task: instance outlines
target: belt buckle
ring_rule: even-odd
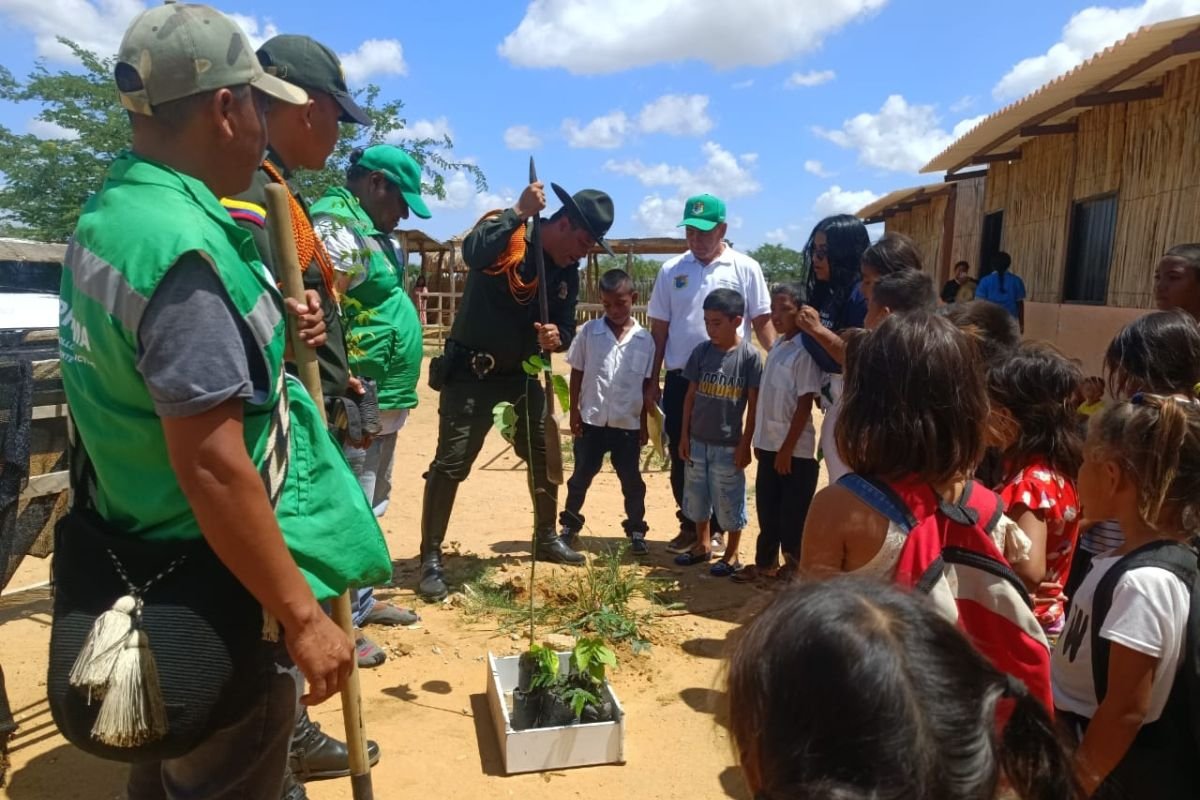
[[[471,354],[469,361],[469,366],[477,378],[482,379],[494,370],[496,364],[494,356],[486,352],[478,351]]]

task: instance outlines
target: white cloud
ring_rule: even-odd
[[[882,8],[888,0],[794,0],[784,3],[773,0],[742,0],[734,14],[725,3],[676,0],[531,0],[519,25],[498,47],[499,53],[517,66],[540,68],[563,68],[575,74],[605,74],[648,65],[698,59],[718,68],[772,65],[817,48],[835,31]]]
[[[836,73],[832,70],[814,71],[804,72],[806,73],[797,72],[792,74],[786,81],[785,86],[789,88],[814,87],[831,81],[836,77]]]
[[[149,6],[142,0],[0,0],[0,17],[6,21],[6,27],[23,29],[32,33],[37,55],[58,62],[74,61],[69,49],[59,43],[57,37],[66,38],[103,57],[116,55],[125,30],[134,17]],[[261,22],[255,17],[230,13],[231,17],[242,27],[255,47],[279,32],[271,22]]]
[[[515,201],[515,195],[508,187],[496,192],[478,192],[474,177],[462,170],[457,170],[446,177],[444,186],[445,198],[441,199],[434,197],[427,198],[427,204],[433,211],[454,211],[468,209],[477,215],[492,210],[510,207]]]
[[[767,242],[774,243],[782,243],[788,241],[788,233],[781,227],[766,232],[764,237]]]
[[[1025,59],[1017,63],[993,88],[993,96],[998,102],[1018,99],[1071,69],[1097,52],[1123,38],[1142,26],[1166,20],[1200,13],[1200,0],[1145,0],[1141,4],[1120,7],[1104,6],[1089,7],[1073,15],[1064,27],[1061,39],[1041,55]]]
[[[845,121],[840,130],[813,129],[816,134],[842,147],[857,150],[860,162],[865,165],[901,172],[915,172],[983,118],[979,117],[961,121],[949,133],[939,126],[941,122],[933,105],[910,104],[900,95],[890,95],[877,114],[863,113]]]
[[[821,161],[809,159],[804,162],[803,168],[807,172],[822,178],[827,178],[832,177],[834,173],[827,171]]]
[[[537,149],[541,144],[541,140],[528,125],[518,125],[507,128],[504,133],[504,141],[507,148],[513,150],[530,150]]]
[[[408,71],[403,55],[403,48],[400,42],[394,39],[367,39],[354,52],[339,55],[348,82],[353,85],[362,85],[375,76],[393,75],[405,76]]]
[[[667,190],[645,196],[632,217],[647,234],[679,236],[676,225],[682,217],[682,211],[686,200],[689,196],[705,192],[714,194],[726,201],[758,192],[762,188],[750,170],[757,160],[757,153],[735,155],[711,140],[703,145],[704,162],[696,168],[661,163],[648,165],[637,159],[621,161],[610,160],[603,166],[607,171],[636,178],[643,186]],[[730,217],[730,226],[736,221]]]
[[[609,114],[594,119],[582,127],[577,119],[571,118],[565,119],[562,124],[562,130],[571,148],[615,149],[621,145],[630,128],[629,119],[623,111],[615,111]]]
[[[708,114],[709,97],[705,95],[687,95],[667,94],[644,106],[638,118],[638,127],[644,133],[660,133],[683,136],[703,136],[715,126]]]
[[[845,190],[835,184],[818,196],[813,205],[813,209],[821,218],[837,214],[853,214],[882,196],[868,190],[852,191]]]
[[[963,113],[976,105],[977,98],[971,95],[967,95],[948,105],[948,110],[952,113]]]
[[[733,84],[731,88],[738,90],[742,90],[747,89],[753,86],[755,82],[754,79],[749,79],[740,81]]]
[[[421,139],[432,139],[440,142],[447,136],[453,139],[454,135],[446,117],[442,116],[434,120],[420,119],[398,130],[391,132],[385,137],[385,141],[392,144],[398,144],[402,142]]]
[[[42,139],[58,139],[73,140],[78,139],[79,135],[77,131],[69,129],[50,121],[41,119],[32,119],[28,125],[28,132]]]

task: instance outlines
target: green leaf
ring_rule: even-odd
[[[570,392],[569,385],[565,377],[555,373],[552,377],[552,382],[553,388],[561,408],[564,413],[569,412],[570,408]]]
[[[525,373],[531,377],[538,377],[544,370],[548,369],[548,364],[542,359],[540,355],[533,355],[521,364]]]
[[[493,406],[492,413],[494,427],[498,430],[505,441],[511,444],[513,440],[516,420],[516,412],[512,403],[503,401]]]

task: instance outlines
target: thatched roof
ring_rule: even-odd
[[[45,243],[13,238],[0,237],[0,262],[14,262],[62,264],[65,256],[66,246],[61,244]]]
[[[988,116],[923,167],[921,172],[956,171],[970,165],[1016,159],[1022,145],[1037,136],[1070,133],[1075,118],[1091,108],[1109,103],[1151,99],[1162,84],[1154,85],[1163,75],[1200,57],[1200,16],[1191,16],[1143,27],[1020,100]]]

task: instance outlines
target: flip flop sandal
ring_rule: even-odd
[[[710,574],[716,577],[725,577],[734,576],[743,569],[739,563],[733,562],[733,563],[722,560],[714,564],[710,568]]]
[[[711,551],[689,551],[679,555],[674,559],[674,563],[681,566],[691,566],[708,562],[712,560],[713,556]]]

